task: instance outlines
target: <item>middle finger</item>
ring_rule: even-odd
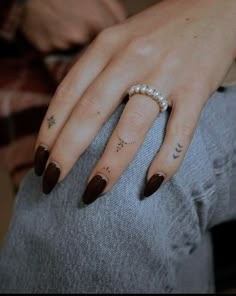
[[[159,103],[154,98],[154,100],[147,95],[136,94],[132,97],[127,104],[117,126],[114,131],[102,157],[99,161],[89,179],[89,183],[83,197],[84,204],[89,204],[95,201],[101,193],[109,191],[117,181],[127,167],[134,158],[142,144],[149,130],[153,124],[160,111]],[[163,89],[165,88],[164,83],[160,83],[160,79],[158,85],[162,85]],[[153,86],[153,83],[148,84]]]

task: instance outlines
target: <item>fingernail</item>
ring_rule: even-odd
[[[43,182],[43,190],[44,194],[49,194],[53,189],[56,185],[59,179],[60,175],[61,172],[59,167],[55,163],[51,162],[48,166],[44,175]]]
[[[42,145],[40,145],[37,149],[36,154],[35,152],[34,167],[35,173],[37,176],[41,176],[43,173],[45,169],[46,164],[49,157],[49,151],[47,147]]]
[[[165,178],[163,174],[158,173],[158,174],[153,175],[147,183],[145,188],[144,191],[144,196],[147,197],[151,196],[154,193],[159,189],[163,182]]]
[[[93,177],[93,178],[89,183],[84,193],[83,198],[83,203],[87,205],[93,203],[100,195],[104,190],[107,184],[107,182],[106,178],[101,175],[97,175]]]

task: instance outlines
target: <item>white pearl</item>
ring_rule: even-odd
[[[159,94],[159,97],[158,98],[160,102],[163,102],[165,99],[163,95]]]
[[[142,85],[141,88],[141,90],[140,90],[142,94],[146,94],[147,86],[146,85]]]
[[[132,96],[135,92],[135,87],[134,86],[132,87],[131,88],[129,92],[129,95]]]
[[[160,93],[156,90],[154,90],[153,97],[158,100],[159,99]]]
[[[139,93],[141,89],[141,85],[136,85],[135,88],[135,93]]]
[[[165,106],[161,107],[161,112],[165,112],[168,108],[168,103],[166,103]]]
[[[165,107],[167,104],[166,100],[160,102],[159,103],[161,107]]]
[[[153,88],[149,87],[146,92],[148,94],[146,95],[153,96],[154,90]]]

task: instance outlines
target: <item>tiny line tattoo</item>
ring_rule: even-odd
[[[177,148],[175,149],[177,153],[181,153],[182,151],[183,150]]]
[[[175,146],[175,153],[173,154],[173,158],[176,159],[178,159],[180,157],[180,153],[182,152],[183,147],[184,146],[178,143],[177,146],[176,148]],[[177,155],[176,153],[177,151]]]
[[[54,116],[49,116],[51,117],[47,118],[48,125],[48,129],[49,129],[56,123],[55,118]]]

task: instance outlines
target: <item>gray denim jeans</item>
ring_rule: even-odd
[[[214,291],[214,281],[211,239],[209,232],[213,226],[236,217],[236,87],[231,87],[224,93],[215,93],[209,100],[203,112],[191,146],[180,169],[175,176],[151,197],[142,200],[142,193],[148,168],[151,162],[161,145],[168,116],[167,112],[160,115],[155,122],[138,154],[113,189],[90,206],[82,207],[80,201],[86,186],[86,180],[102,153],[106,143],[121,113],[124,106],[120,106],[100,132],[89,148],[83,155],[67,178],[48,196],[42,194],[41,179],[36,177],[32,171],[24,181],[17,198],[15,213],[4,247],[0,254],[0,292],[51,293],[147,293],[196,292],[205,293]]]

